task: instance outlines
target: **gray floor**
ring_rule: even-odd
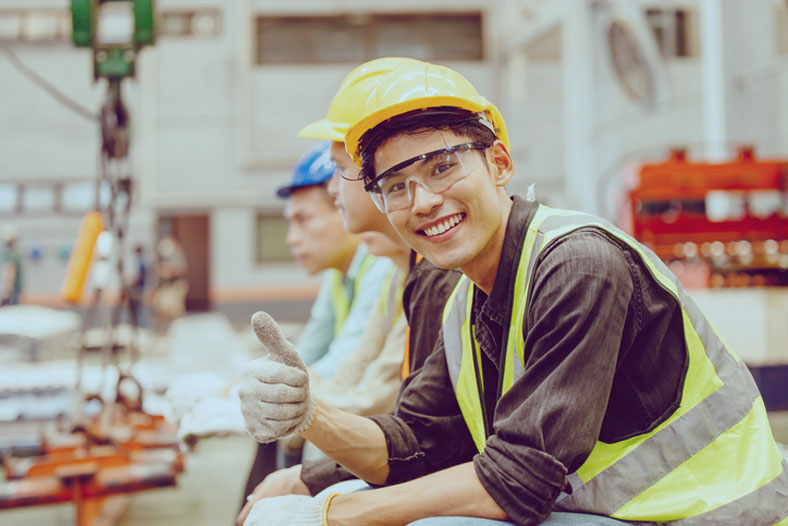
[[[132,496],[130,506],[117,526],[229,526],[233,523],[241,501],[245,482],[255,451],[255,442],[248,436],[235,435],[201,440],[187,458],[186,470],[179,480],[177,488],[138,493]]]
[[[137,493],[122,499],[115,499],[113,507],[120,519],[113,522],[118,526],[231,526],[238,511],[247,474],[254,455],[255,442],[246,435],[232,435],[224,437],[214,437],[200,440],[195,449],[187,454],[185,472],[180,475],[177,487]],[[64,504],[0,511],[0,526],[71,526],[75,524],[75,514],[73,505]],[[776,439],[783,444],[788,444],[788,411],[770,413],[769,417]],[[187,346],[189,360],[195,360],[194,348],[204,339],[192,334],[199,341]],[[241,334],[248,340],[253,338],[249,329],[244,329]],[[286,326],[282,328],[294,331],[298,328]],[[209,326],[204,319],[199,324]],[[171,349],[171,354],[178,354]]]

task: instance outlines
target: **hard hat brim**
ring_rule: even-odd
[[[292,184],[280,187],[276,190],[276,194],[279,198],[286,199],[290,197],[293,193],[299,190],[314,186],[319,186],[325,184],[325,180],[320,182],[312,182],[300,184]]]
[[[357,166],[361,167],[361,159],[359,149],[361,137],[368,131],[390,118],[415,110],[428,109],[442,106],[459,108],[476,113],[484,112],[487,108],[460,97],[446,96],[433,96],[409,100],[383,108],[365,117],[349,129],[345,137],[346,148]]]
[[[347,125],[343,131],[338,124],[333,122],[328,119],[324,119],[308,124],[297,133],[297,137],[323,140],[327,140],[337,142],[344,142],[344,138],[347,127]]]

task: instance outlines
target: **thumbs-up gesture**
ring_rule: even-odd
[[[269,352],[268,356],[252,361],[244,367],[243,377],[239,391],[242,412],[247,430],[257,441],[264,443],[304,431],[310,426],[314,413],[314,404],[309,388],[309,379],[306,367],[293,345],[288,342],[271,316],[264,312],[257,312],[252,317],[252,327],[257,337]]]

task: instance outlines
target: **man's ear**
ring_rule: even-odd
[[[510,181],[514,174],[514,165],[513,160],[505,144],[501,140],[496,140],[488,151],[488,158],[491,164],[491,171],[495,178],[496,186],[503,187]]]

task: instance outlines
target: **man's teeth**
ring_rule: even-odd
[[[432,227],[423,230],[428,237],[432,237],[443,233],[450,229],[457,224],[463,220],[463,214],[457,214]]]

